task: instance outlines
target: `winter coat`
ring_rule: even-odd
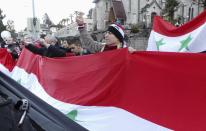
[[[59,47],[51,45],[47,48],[45,47],[40,47],[40,48],[35,46],[35,45],[30,44],[24,47],[28,48],[27,49],[36,54],[38,54],[42,56],[51,57],[65,57],[66,55],[66,51],[59,48]]]

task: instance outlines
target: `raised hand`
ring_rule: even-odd
[[[79,26],[84,25],[84,21],[82,16],[77,16],[76,19],[76,21]]]

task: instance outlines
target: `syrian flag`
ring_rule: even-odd
[[[206,58],[205,54],[176,53],[156,52],[137,52],[132,54],[128,53],[127,49],[122,49],[84,56],[79,56],[60,58],[57,59],[38,56],[33,54],[25,49],[22,53],[15,68],[12,73],[12,77],[33,93],[63,113],[69,118],[91,131],[146,131],[191,130],[206,130],[206,104],[205,106],[206,99],[205,95],[206,89],[205,74]]]
[[[205,35],[206,31],[206,11],[205,11],[199,15],[189,22],[179,27],[176,27],[168,22],[164,21],[161,17],[157,16],[155,16],[153,24],[153,28],[152,30],[149,38],[147,50],[150,51],[157,51],[176,52],[199,52],[206,51],[206,42],[205,44],[206,39]]]

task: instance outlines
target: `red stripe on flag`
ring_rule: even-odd
[[[6,48],[0,48],[0,63],[6,67],[9,71],[13,71],[12,70],[14,67],[16,63],[16,62],[12,57],[10,53],[8,52]]]
[[[153,24],[153,30],[158,33],[164,35],[165,35],[169,37],[175,37],[187,34],[187,33],[191,32],[196,29],[198,28],[206,22],[206,11],[203,12],[199,15],[187,23],[179,27],[176,27],[168,22],[163,20],[161,17],[157,16],[155,16]]]

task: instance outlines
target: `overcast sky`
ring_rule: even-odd
[[[35,13],[36,17],[40,18],[41,22],[42,20],[43,16],[46,12],[47,13],[52,21],[56,24],[63,18],[68,18],[70,14],[71,14],[75,11],[81,11],[87,14],[88,12],[94,5],[92,2],[94,0],[34,0],[35,2]],[[0,7],[3,11],[3,14],[6,14],[6,18],[4,20],[4,24],[9,19],[13,20],[15,25],[15,28],[17,31],[22,30],[26,27],[27,23],[26,21],[27,17],[33,17],[32,8],[32,0],[0,0]]]

